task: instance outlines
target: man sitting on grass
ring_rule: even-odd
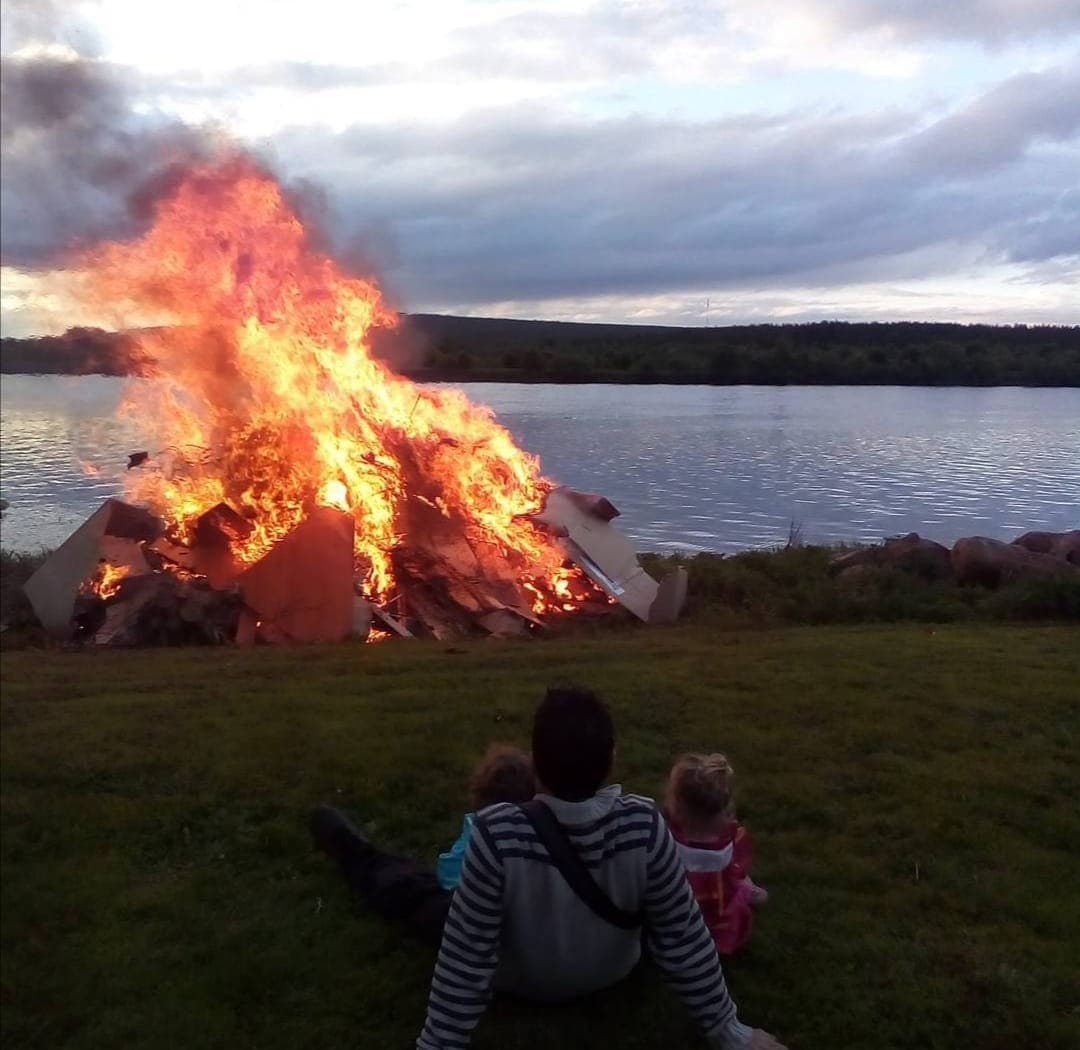
[[[614,727],[606,706],[589,690],[551,688],[535,713],[532,740],[533,767],[540,791],[536,798],[557,820],[557,839],[567,840],[592,879],[590,902],[566,879],[546,843],[557,844],[527,810],[507,802],[478,812],[463,861],[461,881],[452,895],[441,889],[433,876],[407,861],[380,852],[337,811],[322,806],[312,814],[312,831],[318,844],[339,861],[351,885],[380,913],[404,919],[429,940],[441,930],[441,943],[432,983],[427,1016],[417,1050],[465,1048],[494,988],[538,1001],[564,1001],[616,984],[641,961],[643,927],[650,953],[715,1046],[783,1050],[768,1033],[740,1024],[725,983],[715,945],[703,920],[668,827],[650,799],[621,793],[619,785],[602,786],[613,768]]]

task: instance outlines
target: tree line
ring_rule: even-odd
[[[823,322],[806,324],[678,328],[481,319],[414,315],[409,324],[424,336],[423,373],[450,380],[480,379],[725,384],[839,384],[1080,386],[1080,326],[1000,326],[902,322],[882,323]]]
[[[461,382],[482,380],[525,381],[730,384],[985,385],[1080,386],[1080,326],[1002,326],[904,322],[858,323],[831,321],[806,324],[760,325],[687,328],[492,319],[417,314],[403,316],[397,329],[374,332],[374,350],[401,372],[418,379]],[[142,375],[153,367],[140,351],[135,334],[77,328],[58,336],[30,339],[4,338],[0,344],[0,367],[4,373]]]

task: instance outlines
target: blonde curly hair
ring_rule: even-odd
[[[726,756],[720,753],[706,754],[684,754],[675,762],[669,777],[666,802],[667,811],[682,823],[693,827],[707,824],[722,816],[733,816],[733,786],[734,770]]]

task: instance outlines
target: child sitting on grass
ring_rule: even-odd
[[[724,754],[686,754],[677,760],[670,773],[665,806],[665,815],[688,873],[689,881],[720,954],[729,955],[749,941],[752,924],[752,907],[765,903],[769,894],[751,881],[752,850],[748,832],[736,819],[732,795],[734,771]]]
[[[476,811],[501,802],[520,803],[530,801],[536,793],[536,786],[530,757],[518,748],[503,744],[492,744],[472,774],[469,785],[474,810],[465,814],[461,833],[449,850],[439,855],[436,866],[436,876],[443,889],[454,890],[460,880],[464,855],[471,833]]]

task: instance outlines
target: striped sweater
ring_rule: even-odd
[[[494,988],[539,1001],[565,1000],[611,985],[626,976],[641,958],[641,933],[614,927],[594,914],[565,882],[527,818],[516,805],[500,804],[478,814],[464,860],[461,881],[453,896],[433,977],[426,1022],[417,1043],[418,1050],[465,1048]],[[714,942],[704,923],[671,834],[650,799],[622,793],[616,784],[587,800],[575,804],[540,794],[559,820],[598,884],[618,907],[630,912],[643,911],[650,952],[709,1037],[724,1046],[742,1046],[750,1039],[751,1030],[739,1023],[725,984]]]

